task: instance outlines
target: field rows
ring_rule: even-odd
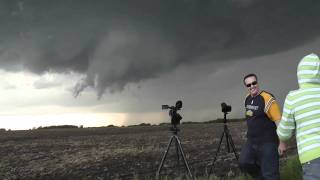
[[[0,179],[100,179],[118,178],[129,179],[133,176],[145,176],[154,177],[155,174],[171,135],[168,125],[162,126],[148,126],[120,127],[91,128],[77,129],[56,129],[21,131],[2,132],[0,138]],[[192,172],[197,175],[205,175],[217,148],[220,137],[223,131],[223,124],[209,123],[211,124],[189,124],[181,125],[180,139]],[[215,173],[220,176],[229,173],[237,173],[237,166],[233,153],[226,153],[225,145],[223,145],[216,164]],[[241,122],[227,124],[229,128],[238,152],[245,139],[245,123]],[[181,162],[180,173],[177,165],[174,146],[172,146],[162,171],[163,174],[167,174],[178,175],[185,172]]]

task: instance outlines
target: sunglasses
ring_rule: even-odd
[[[255,81],[249,84],[246,84],[246,87],[250,87],[257,84],[257,81]]]

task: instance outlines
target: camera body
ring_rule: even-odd
[[[231,112],[232,108],[229,104],[228,106],[224,101],[222,104],[221,102],[221,108],[222,112],[226,113]]]
[[[182,101],[180,100],[178,101],[177,101],[175,106],[163,105],[162,106],[163,111],[165,109],[170,109],[169,114],[169,115],[171,118],[171,124],[174,126],[178,125],[182,119],[182,116],[176,111],[181,110],[182,106]]]

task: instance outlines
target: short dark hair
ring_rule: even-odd
[[[257,75],[253,73],[249,73],[251,74],[247,74],[243,79],[243,82],[246,86],[245,82],[245,78],[246,79],[249,77],[255,77],[257,82],[258,80]]]

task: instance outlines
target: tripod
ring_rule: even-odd
[[[236,158],[238,161],[238,154],[236,152],[234,143],[232,139],[232,137],[229,132],[229,130],[227,124],[226,116],[227,112],[224,112],[224,130],[222,134],[221,135],[219,145],[215,155],[208,175],[209,178],[211,173],[212,173],[215,166],[215,161],[217,160],[217,156],[220,150],[221,144],[224,136],[226,136],[226,146],[229,154],[230,152],[230,145]]]
[[[193,180],[194,178],[190,170],[189,166],[182,148],[180,138],[179,140],[178,133],[179,129],[174,125],[173,126],[170,130],[171,130],[173,134],[170,139],[169,143],[163,156],[160,164],[156,174],[157,178],[159,176],[165,160],[167,156],[168,152],[173,141],[175,142],[175,145],[177,158],[178,168],[180,165],[180,154],[182,155],[183,161],[186,168],[190,176]]]

